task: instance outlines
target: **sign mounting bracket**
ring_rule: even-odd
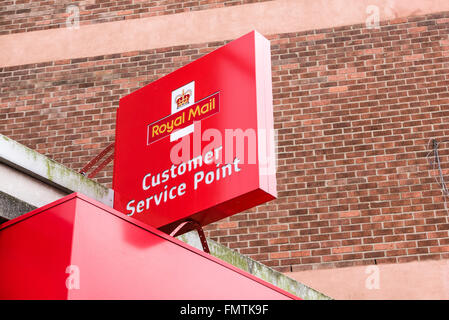
[[[210,254],[210,252],[206,237],[202,228],[200,224],[197,222],[193,220],[187,220],[185,221],[180,223],[170,234],[170,236],[174,237],[187,225],[189,225],[194,228],[197,232],[199,236],[203,249],[203,251]]]
[[[81,169],[79,173],[83,175],[86,175],[87,171],[91,169],[95,164],[101,160],[112,150],[112,154],[99,164],[97,168],[92,171],[88,176],[88,178],[92,178],[95,177],[98,173],[100,171],[108,164],[114,159],[114,143],[111,143],[94,158]]]

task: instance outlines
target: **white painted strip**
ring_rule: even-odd
[[[278,0],[266,2],[162,16],[89,25],[74,29],[62,28],[0,36],[0,67],[93,56],[182,45],[235,39],[252,30],[256,30],[265,35],[319,29],[365,22],[368,18],[367,7],[371,5],[379,6],[381,20],[397,18],[413,15],[420,15],[436,12],[449,11],[449,1],[443,0]]]

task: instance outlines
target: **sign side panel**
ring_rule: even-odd
[[[271,68],[271,59],[270,42],[259,33],[255,31],[256,75],[258,119],[258,128],[259,132],[258,137],[259,178],[261,188],[276,198],[277,197],[276,178],[276,153],[274,139],[275,134],[274,130],[273,111],[272,79]]]

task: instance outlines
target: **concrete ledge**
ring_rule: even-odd
[[[0,223],[10,220],[30,211],[34,210],[36,207],[29,204],[23,201],[1,191],[0,192]]]
[[[23,145],[0,134],[0,162],[5,164],[15,169],[47,184],[65,193],[79,192],[86,195],[111,207],[113,206],[113,191],[56,162],[37,152]],[[41,204],[35,204],[25,199],[19,199],[40,207]]]
[[[210,239],[207,239],[210,250],[212,255],[237,267],[280,288],[289,292],[305,300],[330,300],[333,299],[309,287],[290,278],[285,275],[270,268],[260,263],[242,255],[237,252],[226,247]],[[202,248],[199,238],[195,231],[186,233],[176,238],[182,241],[201,250]]]
[[[61,190],[38,179],[31,176],[0,161],[0,191],[19,200],[31,205],[37,208],[59,199],[64,196],[66,196],[69,192]]]

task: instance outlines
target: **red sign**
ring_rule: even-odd
[[[140,89],[121,99],[117,114],[116,140],[113,185],[115,191],[114,208],[126,214],[168,232],[178,223],[187,219],[192,219],[204,225],[276,198],[275,164],[270,54],[269,41],[256,32],[251,32],[166,76]]]

